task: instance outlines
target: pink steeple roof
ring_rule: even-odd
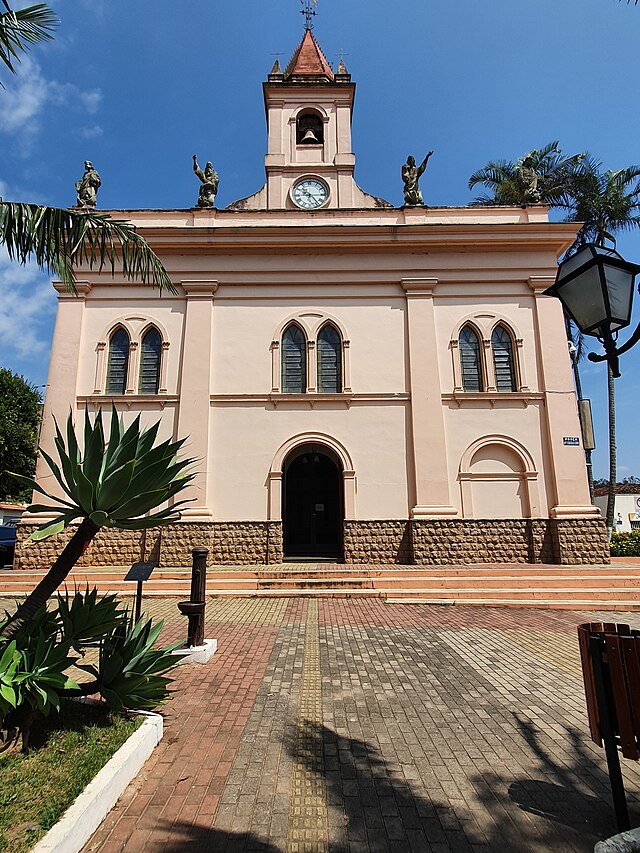
[[[301,42],[296,49],[285,71],[285,79],[287,80],[293,77],[308,76],[316,77],[321,76],[325,77],[330,81],[334,81],[334,74],[329,64],[310,29],[307,29]]]

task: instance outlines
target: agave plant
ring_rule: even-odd
[[[20,482],[50,500],[51,504],[32,504],[28,510],[32,512],[58,513],[55,518],[40,525],[31,535],[30,539],[39,540],[61,532],[79,517],[81,522],[53,566],[0,631],[0,637],[9,638],[31,618],[61,584],[101,527],[114,527],[127,530],[138,530],[172,523],[180,519],[179,507],[189,501],[183,500],[154,512],[157,507],[171,500],[193,480],[195,474],[187,470],[196,460],[177,456],[186,439],[175,441],[169,439],[154,446],[160,423],[141,431],[140,416],[126,429],[114,406],[112,410],[109,436],[106,441],[100,410],[92,423],[89,414],[85,413],[83,452],[81,452],[70,413],[66,427],[66,442],[56,422],[55,442],[60,464],[42,449],[41,453],[50,468],[64,497],[49,494],[33,479],[17,474],[12,475]]]
[[[0,752],[17,749],[21,741],[23,751],[27,751],[32,721],[38,715],[48,716],[52,709],[60,710],[61,698],[99,694],[112,709],[150,709],[167,700],[170,679],[163,675],[179,661],[170,653],[179,643],[157,649],[155,645],[163,626],[144,619],[134,622],[130,613],[121,607],[115,594],[98,598],[97,589],[57,596],[57,607],[49,609],[46,602],[9,642],[0,642]],[[90,681],[75,682],[66,672],[72,666],[93,676]],[[97,646],[99,650],[98,666],[83,661],[86,650]]]
[[[162,621],[153,626],[152,620],[141,619],[136,623],[128,619],[119,624],[102,642],[100,648],[99,668],[95,673],[98,691],[113,710],[129,709],[148,710],[156,707],[168,697],[167,686],[172,680],[161,675],[177,664],[178,659],[169,652],[180,646],[179,642],[164,648],[155,649],[154,645],[163,627]]]

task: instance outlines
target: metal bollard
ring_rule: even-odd
[[[188,625],[187,648],[195,647],[204,645],[204,626],[206,579],[206,561],[209,552],[207,548],[193,548],[192,553],[192,574],[190,600],[179,602],[178,607],[181,613],[189,618]]]

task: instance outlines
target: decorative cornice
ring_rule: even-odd
[[[218,288],[219,284],[217,280],[182,280],[178,282],[183,289],[184,289],[188,296],[205,297],[213,297]]]
[[[432,277],[416,278],[405,278],[401,279],[401,285],[408,297],[413,296],[432,296],[435,289],[439,282],[438,278]]]
[[[555,276],[530,276],[527,280],[527,284],[536,295],[540,295],[545,290],[553,284],[555,280]]]
[[[77,299],[80,296],[86,296],[92,289],[92,284],[87,281],[75,281],[75,292],[68,289],[67,285],[58,280],[53,280],[52,285],[59,295],[59,298],[73,298]]]

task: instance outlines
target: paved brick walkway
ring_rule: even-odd
[[[419,851],[423,853],[497,853],[519,851],[592,851],[595,841],[615,832],[604,754],[588,738],[575,625],[596,616],[564,612],[384,604],[381,600],[235,599],[208,603],[208,636],[219,640],[219,651],[208,666],[187,665],[177,669],[174,696],[165,709],[165,738],[85,850],[106,853],[121,851],[269,851],[275,853],[354,853]],[[167,619],[166,639],[180,638],[186,628],[172,600],[149,601],[149,612]],[[625,760],[624,768],[633,824],[640,824],[640,768]],[[609,613],[607,621],[640,621]]]

